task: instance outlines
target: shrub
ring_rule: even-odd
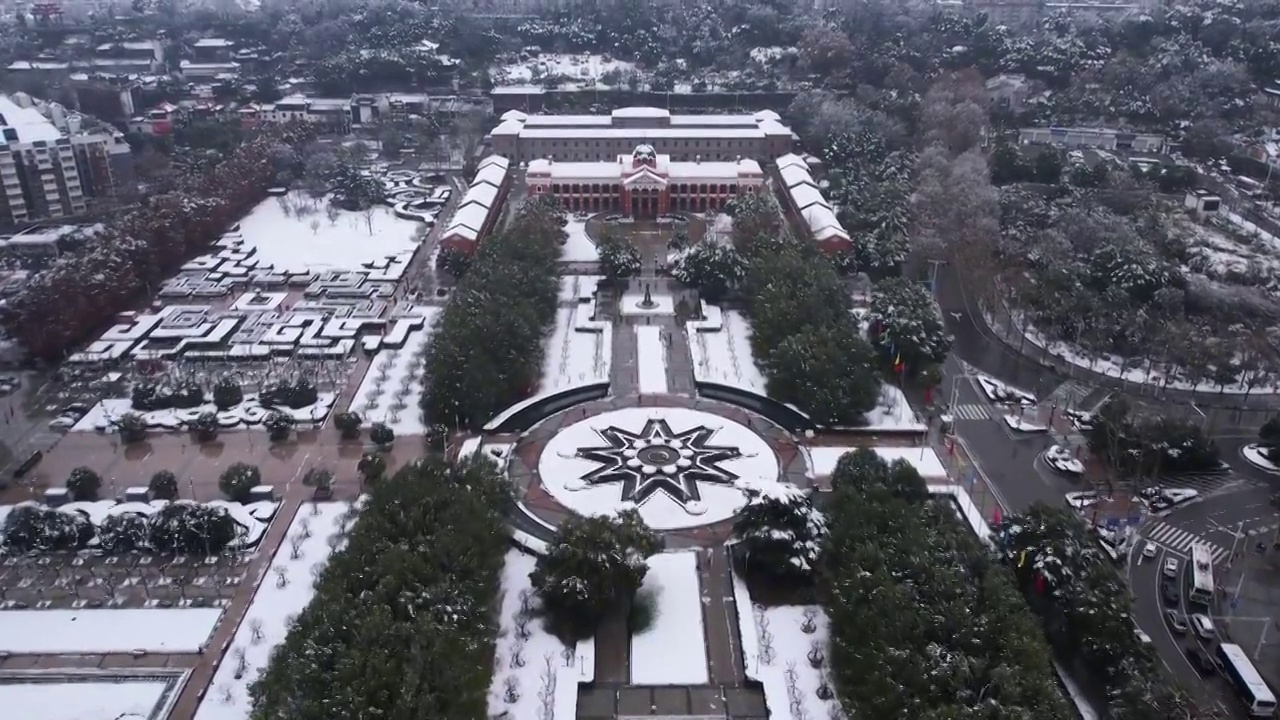
[[[265,416],[263,423],[267,430],[270,440],[274,442],[281,442],[288,439],[295,424],[293,417],[282,412],[274,411]]]
[[[438,269],[445,271],[456,279],[460,279],[471,269],[474,259],[471,254],[454,247],[445,247],[437,256],[436,264]]]
[[[65,512],[38,505],[18,505],[7,515],[3,528],[3,545],[8,551],[17,553],[61,551],[72,551],[84,548],[94,537],[94,528],[87,518],[79,513]]]
[[[100,475],[90,468],[82,466],[72,470],[66,482],[66,486],[75,501],[90,501],[98,499],[98,495],[102,485],[102,479]]]
[[[381,478],[386,473],[387,465],[385,458],[382,454],[374,452],[375,453],[364,453],[357,464],[357,470],[367,482],[371,483]]]
[[[327,489],[332,487],[335,477],[333,472],[326,468],[315,467],[308,469],[301,480],[304,486],[320,489]]]
[[[210,410],[202,413],[191,423],[191,427],[194,431],[199,442],[211,442],[217,438],[220,428],[219,422],[216,414]]]
[[[370,435],[370,440],[375,444],[381,447],[385,447],[391,445],[395,439],[395,433],[390,427],[383,423],[374,423],[371,428]]]
[[[166,470],[157,471],[151,478],[148,487],[152,499],[173,500],[178,498],[178,487],[176,475],[172,471]]]
[[[248,501],[252,489],[262,484],[261,472],[258,467],[247,463],[237,462],[226,469],[219,478],[219,488],[221,492],[233,501],[242,503]]]
[[[354,440],[360,437],[361,424],[363,420],[360,415],[354,412],[348,411],[337,414],[334,419],[334,423],[336,428],[339,432],[341,438],[345,440]]]
[[[189,381],[181,384],[173,390],[170,398],[171,406],[175,408],[184,409],[194,408],[204,404],[205,400],[203,391],[199,384],[193,381]]]
[[[712,242],[704,241],[680,255],[676,260],[672,268],[672,276],[682,283],[698,290],[701,298],[707,302],[716,303],[720,302],[730,290],[737,287],[745,278],[746,266],[743,260],[732,246],[722,245]]]
[[[121,435],[123,442],[130,444],[140,442],[145,439],[148,428],[148,425],[141,415],[130,412],[123,415],[117,420],[115,424]]]
[[[826,534],[826,519],[813,505],[807,493],[790,484],[778,483],[765,488],[744,483],[740,487],[748,501],[734,521],[734,534],[738,539],[748,572],[766,576],[788,583],[797,584],[811,582],[817,570],[821,546]]]
[[[269,384],[259,395],[259,401],[262,406],[267,408],[282,407],[297,409],[313,405],[318,401],[318,391],[313,383],[305,379],[300,379],[293,382],[286,382],[282,381]]]
[[[217,381],[213,388],[212,394],[214,403],[219,410],[227,410],[238,405],[243,401],[244,395],[241,385],[231,377],[224,376]]]
[[[149,539],[149,523],[145,516],[135,513],[122,513],[108,516],[98,527],[99,550],[110,554],[132,552],[147,546]]]
[[[157,552],[169,554],[195,554],[212,555],[222,551],[237,538],[239,527],[228,511],[223,507],[179,501],[169,504],[151,516],[148,535],[151,546]]]

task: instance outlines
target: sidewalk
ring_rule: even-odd
[[[991,484],[979,465],[974,461],[962,438],[957,435],[945,435],[933,430],[930,434],[930,443],[945,466],[952,483],[965,489],[988,522],[994,522],[1009,511],[1007,504]]]

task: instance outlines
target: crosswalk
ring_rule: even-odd
[[[1077,380],[1068,380],[1057,387],[1046,397],[1039,402],[1040,406],[1054,406],[1059,408],[1078,407],[1080,401],[1086,397],[1094,390],[1093,386]]]
[[[958,404],[953,408],[952,413],[956,419],[971,420],[986,420],[993,416],[990,413],[990,406],[984,404],[974,403],[968,404]]]
[[[1186,488],[1197,490],[1205,494],[1221,494],[1257,488],[1268,487],[1264,482],[1245,477],[1228,471],[1227,473],[1189,473],[1157,478],[1154,482],[1145,479],[1138,483],[1130,481],[1118,481],[1113,483],[1115,487],[1132,489],[1136,485],[1141,487]]]
[[[1147,539],[1167,548],[1189,556],[1193,545],[1205,545],[1209,547],[1215,564],[1224,561],[1229,554],[1229,550],[1206,540],[1201,536],[1178,528],[1163,522],[1156,522],[1150,526],[1144,535]]]

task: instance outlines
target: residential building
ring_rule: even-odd
[[[1003,108],[1013,112],[1020,112],[1029,96],[1030,89],[1026,76],[1019,74],[1001,74],[987,80],[984,85],[985,90],[990,103],[995,106]]]
[[[0,96],[0,206],[0,225],[18,225],[45,218],[62,218],[83,214],[91,197],[112,195],[119,184],[131,179],[132,159],[129,147],[119,132],[109,129],[86,133],[82,128],[84,119],[55,104],[37,105],[29,96],[19,93],[11,97]]]
[[[160,40],[137,40],[102,44],[94,48],[94,56],[89,62],[90,66],[96,70],[112,73],[133,73],[148,74],[158,72],[164,63],[164,49]]]
[[[782,123],[777,113],[767,110],[751,114],[729,115],[673,115],[669,111],[652,107],[629,107],[616,110],[609,115],[530,115],[513,109],[503,114],[501,123],[489,133],[488,139],[494,152],[521,163],[541,159],[577,162],[611,161],[641,145],[646,145],[676,161],[735,161],[741,158],[775,157],[791,151],[797,139],[796,135]]]
[[[441,247],[469,253],[474,251],[476,247],[492,229],[501,215],[501,209],[509,184],[510,161],[504,157],[492,155],[480,162],[475,178],[462,198],[448,225],[441,236]]]
[[[232,78],[238,77],[241,67],[239,63],[230,61],[214,62],[194,62],[187,60],[182,60],[179,64],[179,71],[185,80],[193,81]]]
[[[1165,137],[1158,134],[1130,132],[1106,128],[1024,128],[1019,130],[1019,142],[1023,144],[1036,143],[1052,144],[1068,148],[1091,148],[1146,153],[1159,153],[1164,150],[1166,143]]]
[[[790,209],[803,224],[812,239],[826,252],[833,253],[853,249],[850,237],[837,217],[835,209],[827,202],[813,177],[806,159],[794,154],[787,154],[777,159],[778,176]]]
[[[628,155],[620,155],[612,162],[564,162],[547,159],[534,160],[528,164],[525,182],[530,196],[551,195],[567,210],[574,212],[619,211],[636,218],[650,218],[673,211],[705,212],[718,210],[739,193],[759,191],[765,183],[761,167],[755,160],[745,159],[734,161],[672,161],[669,155],[657,153],[652,145],[640,144]]]
[[[234,41],[221,38],[202,38],[191,45],[191,51],[194,62],[199,63],[224,63],[232,60],[236,49]]]

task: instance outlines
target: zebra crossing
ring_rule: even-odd
[[[1144,535],[1146,539],[1164,547],[1181,553],[1190,556],[1192,545],[1208,545],[1215,564],[1224,561],[1229,554],[1229,550],[1206,540],[1194,533],[1189,532],[1163,522],[1156,522],[1150,526]]]
[[[969,420],[986,420],[991,418],[990,410],[990,406],[978,403],[970,403],[968,404],[957,404],[952,410],[952,414],[956,419]]]
[[[1093,386],[1077,380],[1068,380],[1057,387],[1046,397],[1039,402],[1040,406],[1052,406],[1060,408],[1075,407],[1094,390]]]
[[[1132,481],[1119,481],[1114,483],[1114,487],[1134,489],[1135,485],[1142,487],[1185,488],[1197,490],[1204,494],[1221,494],[1243,490],[1267,487],[1266,483],[1229,472],[1222,473],[1190,473],[1159,477],[1154,481],[1142,480],[1139,484]]]

